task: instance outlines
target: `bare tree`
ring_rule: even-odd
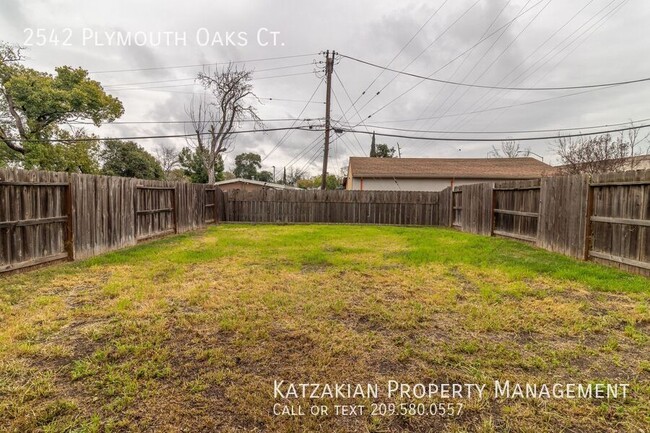
[[[520,148],[520,144],[516,140],[510,139],[511,140],[502,141],[500,147],[498,148],[494,145],[492,146],[492,150],[490,154],[497,158],[516,158],[522,156],[529,156],[530,149],[522,150]]]
[[[640,145],[650,137],[650,133],[639,139],[640,128],[634,128],[634,123],[630,122],[631,127],[633,128],[621,134],[626,136],[630,151],[630,157],[637,156],[643,154],[650,154],[650,146],[644,152],[643,150],[639,151],[637,149]],[[631,159],[629,169],[636,169],[640,161],[635,159]]]
[[[179,165],[179,153],[175,146],[169,143],[162,143],[157,146],[155,151],[156,157],[161,166],[162,167],[166,177]]]
[[[28,132],[25,126],[25,120],[16,108],[13,99],[6,90],[4,84],[11,77],[13,66],[24,60],[22,52],[23,48],[19,46],[0,41],[0,141],[4,142],[10,149],[22,153],[26,151],[17,140],[12,140],[13,132],[17,132],[22,139],[27,139]]]
[[[623,134],[615,138],[608,134],[586,138],[582,137],[574,138],[561,137],[557,139],[556,149],[563,165],[563,171],[569,174],[575,174],[584,173],[593,174],[620,170],[626,163],[624,158],[628,156],[630,151],[630,143],[623,138],[625,138]]]
[[[258,100],[253,91],[252,82],[252,72],[244,69],[239,69],[231,63],[222,69],[211,73],[199,73],[197,80],[202,84],[208,96],[193,100],[191,106],[185,109],[192,123],[195,143],[195,150],[203,155],[203,161],[208,174],[208,183],[213,184],[215,180],[215,163],[219,155],[229,150],[234,138],[233,134],[241,123],[246,120],[252,120],[255,126],[262,124],[255,108],[247,102],[246,98],[251,97]]]
[[[290,168],[286,173],[286,184],[295,186],[296,184],[297,186],[298,181],[305,178],[307,174],[306,170],[298,169],[294,167],[290,167]]]

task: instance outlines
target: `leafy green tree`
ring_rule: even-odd
[[[256,179],[258,175],[258,171],[261,167],[261,155],[254,153],[243,153],[235,156],[235,167],[234,172],[235,176],[239,178],[250,179]]]
[[[15,160],[25,159],[32,167],[47,168],[48,160],[38,159],[37,155],[49,156],[49,152],[45,151],[44,146],[52,146],[52,141],[59,132],[58,126],[80,119],[91,120],[96,127],[120,117],[124,111],[122,103],[116,98],[107,94],[98,82],[90,79],[87,70],[65,66],[57,67],[54,75],[27,68],[21,64],[22,58],[20,48],[4,43],[0,43],[0,141],[15,152],[13,156]],[[37,156],[28,156],[33,150]]]
[[[205,159],[205,153],[201,151],[200,147],[194,150],[188,147],[182,149],[178,156],[179,163],[185,175],[194,183],[209,183],[209,174],[206,168]],[[215,181],[220,181],[224,179],[224,163],[221,155],[217,155],[215,162],[214,172],[215,174]]]
[[[382,158],[393,158],[395,154],[396,151],[394,147],[389,148],[387,144],[377,144],[376,147],[375,157]]]
[[[14,165],[15,157],[15,152],[5,146],[0,146],[0,168],[5,168],[10,167]]]
[[[164,178],[164,173],[160,165],[153,155],[150,154],[137,144],[131,141],[111,140],[105,141],[105,147],[101,154],[101,158],[104,163],[102,170],[103,174],[116,176],[140,178],[141,179],[155,179],[159,180]]]
[[[310,189],[320,189],[321,185],[321,176],[319,175],[306,179],[301,179],[297,181],[297,186],[301,188]],[[332,190],[339,189],[342,183],[341,179],[336,176],[332,174],[328,174],[326,181],[326,190]]]
[[[96,136],[87,134],[82,130],[71,132],[59,129],[55,132],[57,142],[45,143],[37,142],[32,144],[30,152],[26,154],[22,160],[22,167],[29,169],[33,168],[53,171],[72,172],[92,174],[99,173],[100,169],[99,157],[100,153],[100,146]]]
[[[273,182],[273,175],[271,172],[267,171],[262,171],[258,173],[256,179],[263,182]]]
[[[393,158],[396,151],[394,147],[389,148],[387,144],[377,144],[375,134],[373,131],[371,142],[371,147],[369,157],[386,158]]]

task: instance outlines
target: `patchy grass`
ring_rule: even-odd
[[[220,226],[203,232],[169,238],[84,261],[5,278],[0,281],[0,431],[15,432],[225,431],[348,432],[436,431],[465,432],[649,431],[650,419],[650,280],[592,264],[582,263],[508,240],[479,237],[444,229],[340,226]],[[459,417],[415,416],[290,417],[273,415],[273,380],[301,382],[384,384],[389,378],[409,383],[426,382],[490,383],[494,379],[539,383],[568,382],[631,383],[631,397],[625,400],[469,400]]]

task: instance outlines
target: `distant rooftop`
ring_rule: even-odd
[[[236,183],[243,183],[262,186],[273,189],[285,189],[296,190],[301,189],[293,186],[269,182],[266,182],[255,180],[241,178],[237,178],[233,179],[216,182],[215,183],[216,186],[225,185]]]
[[[350,157],[349,169],[352,177],[377,178],[456,178],[507,179],[527,179],[547,176],[555,173],[555,169],[549,165],[531,157],[513,158],[385,158],[363,157]]]

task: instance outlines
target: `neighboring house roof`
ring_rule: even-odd
[[[268,182],[239,178],[227,180],[216,182],[215,183],[216,186],[225,185],[236,183],[244,183],[254,185],[262,186],[267,188],[276,189],[285,189],[296,190],[301,189],[293,186],[291,186]]]
[[[529,179],[554,174],[554,168],[532,157],[514,158],[384,158],[362,157],[350,157],[349,172],[352,177],[363,178],[470,178],[493,179]]]

